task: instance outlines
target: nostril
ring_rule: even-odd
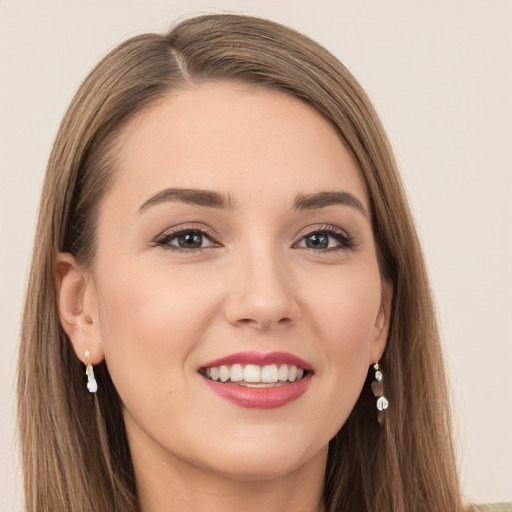
[[[256,327],[262,329],[269,329],[273,326],[285,327],[293,323],[291,318],[287,317],[283,317],[275,322],[270,319],[263,319],[259,321],[255,319],[247,318],[242,318],[237,321],[238,326],[251,326]]]
[[[258,323],[254,320],[249,318],[242,318],[244,319],[240,319],[239,318],[238,323],[245,325],[256,324]]]

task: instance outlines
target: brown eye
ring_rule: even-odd
[[[202,247],[203,241],[203,237],[201,233],[195,232],[189,232],[184,234],[180,235],[175,238],[179,247],[187,249],[196,249]]]
[[[196,229],[182,229],[170,233],[166,233],[158,237],[155,241],[155,244],[165,249],[184,252],[191,251],[197,251],[219,245],[209,233]]]
[[[311,249],[319,251],[332,252],[338,250],[349,250],[354,248],[355,244],[352,238],[344,231],[338,228],[331,226],[326,226],[316,231],[312,231],[301,238],[293,247]]]
[[[329,238],[326,234],[316,233],[311,235],[304,237],[306,247],[316,249],[327,249],[329,246]]]

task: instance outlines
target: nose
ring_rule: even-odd
[[[291,270],[288,264],[270,251],[257,250],[243,254],[232,268],[231,283],[228,297],[225,304],[225,318],[231,324],[238,327],[248,327],[263,330],[271,330],[285,328],[295,324],[299,316],[300,309],[294,293],[295,280],[291,275]]]

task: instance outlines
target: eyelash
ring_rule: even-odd
[[[220,247],[221,245],[217,240],[213,232],[204,228],[190,227],[185,227],[161,234],[154,240],[154,245],[161,247],[166,250],[182,253],[196,253],[201,250],[209,249],[213,247]],[[356,246],[355,240],[344,231],[330,225],[325,225],[317,227],[306,233],[302,234],[298,242],[293,243],[293,247],[297,247],[298,243],[313,235],[325,235],[336,240],[340,245],[335,247],[320,249],[309,247],[301,247],[307,250],[315,252],[336,252],[341,250],[346,251],[353,250]],[[196,234],[208,239],[212,243],[209,246],[189,249],[185,248],[170,243],[178,237],[188,234]]]
[[[344,231],[331,225],[322,225],[302,235],[299,241],[294,244],[294,247],[298,243],[313,235],[325,235],[334,239],[339,242],[339,246],[325,249],[319,249],[304,247],[306,249],[316,252],[336,252],[341,250],[348,251],[353,250],[356,246],[354,239]]]
[[[156,238],[154,242],[154,245],[162,247],[163,249],[182,253],[192,253],[211,248],[212,247],[220,247],[221,245],[216,239],[213,232],[204,228],[190,227],[183,227],[172,231],[163,233]],[[212,245],[195,249],[188,249],[169,243],[180,236],[186,235],[188,234],[196,234],[208,239],[212,242]]]

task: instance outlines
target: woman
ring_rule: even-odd
[[[454,462],[445,378],[433,306],[421,252],[389,144],[369,100],[349,72],[323,48],[296,32],[262,19],[215,14],[183,21],[166,35],[148,34],[133,38],[112,51],[84,81],[62,122],[47,169],[23,325],[18,384],[20,425],[27,510],[242,510],[415,511],[463,510]]]

